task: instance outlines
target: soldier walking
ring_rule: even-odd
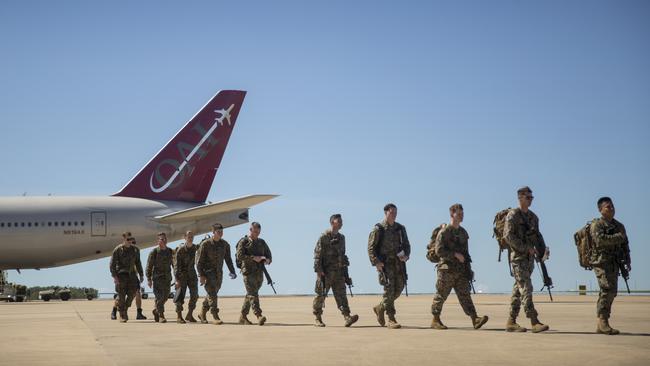
[[[177,248],[174,258],[174,268],[175,286],[176,294],[174,298],[177,316],[177,323],[196,322],[193,314],[198,298],[198,280],[195,268],[195,257],[198,246],[193,244],[194,236],[193,231],[187,231],[184,236],[185,240],[184,244]],[[189,287],[190,296],[188,304],[188,311],[184,320],[182,314],[185,295]]]
[[[158,233],[158,246],[151,251],[148,258],[147,265],[146,274],[148,282],[148,286],[153,289],[155,300],[155,308],[153,312],[155,322],[167,323],[164,314],[164,306],[169,296],[172,278],[171,270],[173,258],[173,253],[171,249],[167,247],[167,238],[165,232]]]
[[[139,250],[131,244],[131,240],[127,240],[131,233],[123,233],[123,242],[114,249],[110,262],[110,271],[114,281],[117,294],[117,305],[120,317],[120,322],[125,323],[128,319],[127,310],[131,305],[134,296],[143,276],[143,271],[140,259]]]
[[[261,230],[261,226],[258,222],[253,222],[250,227],[248,235],[239,240],[236,249],[236,259],[238,267],[241,269],[246,290],[246,296],[241,311],[239,323],[248,325],[252,324],[247,317],[251,306],[260,326],[266,322],[266,317],[262,315],[262,309],[260,308],[258,292],[262,285],[264,277],[264,266],[272,264],[272,255],[268,246],[264,240],[259,237]]]
[[[147,318],[143,315],[142,310],[141,284],[144,280],[144,276],[140,270],[140,276],[135,276],[135,285],[137,289],[134,296],[137,310],[136,320],[146,320]],[[135,248],[138,253],[138,258],[140,258],[140,253],[139,249],[136,245],[136,240],[131,234],[131,232],[126,232],[122,234],[123,241],[129,241],[132,247]],[[111,316],[112,321],[117,319],[118,299],[117,294],[115,294],[114,299],[114,305],[112,309]]]

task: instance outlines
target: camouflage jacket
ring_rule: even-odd
[[[223,270],[223,265],[225,261],[231,274],[235,272],[234,266],[232,260],[230,246],[228,242],[222,239],[216,241],[212,238],[202,240],[198,250],[197,261],[197,269],[200,276],[206,276],[212,272],[222,276]]]
[[[197,251],[199,247],[196,244],[189,247],[187,247],[184,243],[175,250],[174,261],[174,276],[177,281],[183,281],[192,279],[196,279],[197,276],[194,265],[195,265],[195,256]]]
[[[406,256],[410,256],[411,249],[406,230],[404,226],[396,222],[390,226],[385,220],[380,223],[375,225],[369,236],[368,245],[368,253],[370,261],[373,266],[378,262],[397,262],[397,254],[403,250]]]
[[[136,272],[143,279],[143,270],[140,258],[140,254],[138,248],[132,245],[128,247],[123,244],[119,244],[114,250],[110,262],[110,269],[112,277],[117,277],[118,275],[127,273],[130,275],[136,275]]]
[[[630,257],[630,250],[625,228],[623,224],[614,219],[610,222],[601,217],[592,221],[590,228],[590,232],[594,245],[594,249],[591,254],[591,264],[597,265],[616,260],[617,254],[622,255],[627,264],[631,264]]]
[[[539,219],[530,209],[526,214],[520,208],[510,209],[506,217],[504,229],[504,238],[510,247],[511,251],[511,261],[530,260],[528,250],[531,248],[536,248],[539,255],[543,255],[546,247],[542,234],[539,231]]]
[[[340,233],[334,234],[329,230],[319,236],[314,252],[314,271],[318,273],[322,272],[327,274],[330,273],[342,273],[349,265],[349,261],[346,255],[345,236]]]
[[[260,238],[253,240],[249,237],[245,236],[237,242],[236,253],[236,258],[238,265],[241,269],[243,275],[247,275],[262,271],[263,270],[264,262],[257,263],[253,259],[254,256],[263,256],[270,260],[272,259],[272,255],[268,246],[264,240]]]
[[[147,263],[146,276],[148,280],[165,279],[171,281],[171,270],[173,258],[173,253],[171,248],[160,249],[160,247],[156,247],[149,254]]]
[[[455,228],[451,225],[446,225],[438,234],[435,240],[434,249],[436,254],[441,259],[438,265],[438,269],[447,269],[463,271],[469,268],[471,262],[471,258],[468,251],[468,242],[469,236],[467,232],[463,227]],[[465,263],[460,263],[455,256],[456,251],[465,257]]]

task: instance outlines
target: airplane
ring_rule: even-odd
[[[150,247],[156,244],[157,233],[166,232],[169,242],[181,239],[187,230],[202,234],[209,231],[210,225],[217,222],[227,228],[248,222],[250,207],[278,196],[263,194],[250,195],[214,203],[205,203],[241,108],[246,91],[226,90],[217,93],[184,126],[122,189],[110,196],[88,197],[28,196],[0,197],[0,270],[13,269],[37,269],[61,266],[110,256],[113,250],[122,240],[121,233],[129,231],[136,237],[140,248]]]

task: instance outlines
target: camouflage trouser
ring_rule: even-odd
[[[379,282],[384,288],[383,296],[380,305],[386,312],[390,316],[394,316],[396,312],[394,305],[395,300],[400,296],[405,286],[404,277],[402,270],[401,263],[397,262],[386,262],[384,267],[385,277],[382,272],[379,275]]]
[[[459,271],[443,269],[438,269],[436,287],[437,292],[433,299],[431,310],[433,315],[440,315],[442,311],[443,305],[447,298],[453,288],[455,291],[461,306],[465,314],[473,318],[476,318],[476,310],[470,295],[470,285],[469,280],[463,272]]]
[[[514,320],[519,315],[522,302],[524,305],[524,311],[527,317],[530,318],[537,317],[538,314],[533,303],[533,289],[531,277],[534,267],[534,259],[530,257],[530,260],[514,261],[512,263],[512,272],[515,279],[512,292],[510,310],[510,315]]]
[[[119,283],[115,286],[115,290],[117,293],[117,307],[120,312],[124,312],[130,307],[134,298],[135,294],[139,288],[139,281],[129,274],[119,274],[118,279]]]
[[[313,315],[321,315],[323,312],[324,303],[330,288],[331,288],[338,308],[344,316],[348,316],[350,313],[346,290],[345,277],[340,274],[333,273],[331,274],[326,274],[325,278],[316,281],[315,291],[317,296],[313,299]]]
[[[158,314],[164,314],[164,306],[168,299],[170,292],[171,284],[171,278],[165,277],[153,278],[153,290],[155,298],[155,308]]]
[[[593,270],[596,276],[600,288],[599,297],[597,303],[597,315],[608,319],[610,317],[611,309],[614,299],[617,295],[618,279],[618,268],[615,262],[609,262],[593,266]]]
[[[262,313],[262,309],[260,308],[258,292],[261,287],[263,283],[264,275],[262,271],[256,271],[256,272],[243,275],[244,284],[246,289],[246,295],[241,311],[241,313],[245,315],[249,313],[250,308],[252,307],[253,312],[256,316],[260,316]]]
[[[188,310],[191,311],[195,309],[198,298],[198,279],[195,277],[191,277],[186,280],[179,281],[180,287],[175,291],[178,291],[176,298],[177,300],[175,304],[176,306],[176,312],[182,312],[186,292],[189,287],[190,296],[188,304]]]
[[[222,284],[222,273],[217,274],[216,272],[207,274],[206,278],[206,282],[204,286],[206,291],[206,296],[204,300],[202,305],[203,309],[210,309],[210,313],[214,316],[217,316],[219,312],[218,303],[218,292]]]

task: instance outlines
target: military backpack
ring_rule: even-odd
[[[499,252],[498,261],[502,260],[501,259],[501,253],[505,250],[509,250],[509,246],[505,240],[505,234],[504,232],[506,217],[512,208],[508,208],[500,211],[496,214],[493,223],[493,236],[496,240],[499,248]]]
[[[593,237],[592,239],[590,228],[593,221],[589,221],[579,230],[574,234],[574,240],[577,250],[578,254],[578,258],[580,266],[587,270],[591,270],[592,268],[590,259],[594,248]]]
[[[427,246],[427,252],[426,256],[428,260],[434,263],[438,263],[440,261],[440,257],[436,254],[435,249],[435,243],[438,236],[442,229],[446,227],[447,224],[443,223],[435,228],[434,229],[432,233],[430,242]]]

